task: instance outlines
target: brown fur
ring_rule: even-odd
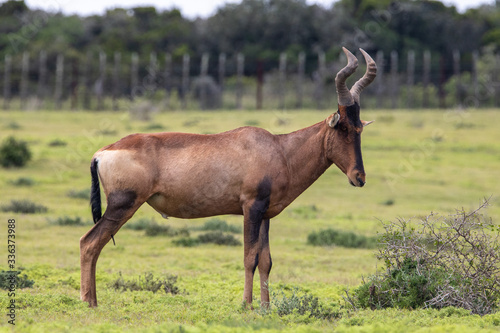
[[[365,179],[359,139],[363,127],[359,119],[359,106],[355,105],[351,107],[339,107],[340,119],[335,129],[328,126],[329,119],[290,134],[274,135],[260,128],[245,127],[214,135],[175,133],[133,134],[101,149],[94,156],[99,165],[98,172],[109,205],[102,219],[80,240],[82,272],[81,298],[92,306],[97,306],[95,286],[95,266],[101,249],[145,201],[163,215],[181,218],[195,218],[226,214],[244,214],[244,240],[245,284],[244,299],[251,304],[253,275],[257,266],[261,277],[261,302],[266,303],[270,302],[266,284],[271,266],[268,236],[269,220],[277,215],[316,180],[334,162],[348,177],[352,185],[363,186]]]
[[[269,246],[269,222],[312,184],[334,163],[346,175],[352,185],[361,187],[366,183],[361,150],[361,132],[368,123],[360,120],[359,94],[376,76],[376,65],[366,52],[361,50],[368,64],[366,73],[354,86],[352,95],[345,87],[346,72],[353,73],[358,62],[352,54],[343,48],[350,61],[336,78],[336,86],[343,94],[343,99],[352,101],[352,105],[346,106],[340,105],[337,113],[314,125],[288,134],[274,135],[263,129],[252,127],[244,127],[218,134],[206,135],[177,133],[133,134],[101,149],[94,154],[91,166],[93,181],[92,198],[95,226],[80,239],[81,281],[81,299],[91,306],[97,306],[95,275],[97,260],[102,249],[143,203],[147,202],[164,217],[195,218],[227,214],[244,215],[244,264],[245,272],[244,299],[251,307],[254,272],[259,269],[262,306],[269,304],[269,294],[267,283],[272,264]],[[107,209],[100,219],[99,177],[107,200]]]

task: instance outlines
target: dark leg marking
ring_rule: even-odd
[[[257,190],[257,195],[255,200],[249,212],[250,228],[250,240],[251,244],[256,244],[259,238],[260,229],[263,217],[269,207],[270,202],[271,188],[272,183],[270,177],[265,177],[259,184]]]
[[[107,199],[108,206],[104,214],[104,217],[114,223],[114,224],[121,223],[123,218],[129,210],[133,207],[136,200],[137,196],[136,192],[132,190],[126,190],[124,191],[118,191],[110,193]],[[114,235],[112,232],[111,236],[115,245]]]
[[[259,259],[259,254],[257,253],[255,257],[255,261],[254,265],[252,269],[252,274],[254,274],[257,267],[258,267]]]

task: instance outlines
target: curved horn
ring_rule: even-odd
[[[360,104],[360,95],[361,91],[371,83],[375,79],[377,71],[377,66],[374,60],[369,56],[367,52],[360,48],[360,50],[364,57],[367,64],[367,68],[365,73],[362,78],[359,79],[353,86],[350,91],[354,99],[354,101]]]
[[[338,72],[335,79],[337,95],[338,95],[338,104],[344,106],[349,106],[354,104],[354,98],[349,90],[346,86],[345,82],[348,77],[354,73],[358,65],[358,61],[356,57],[348,50],[343,46],[343,50],[347,57],[348,63],[345,67]]]

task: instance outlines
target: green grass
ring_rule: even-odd
[[[497,225],[500,221],[499,189],[500,151],[499,110],[474,110],[461,112],[437,111],[362,111],[362,119],[377,121],[364,129],[361,144],[368,183],[362,189],[350,186],[345,175],[333,166],[283,213],[271,221],[270,238],[273,266],[270,278],[271,291],[299,289],[328,309],[338,310],[342,318],[324,319],[292,313],[281,317],[271,308],[270,312],[241,310],[244,276],[242,247],[203,245],[192,247],[178,247],[167,237],[145,237],[144,232],[123,228],[115,235],[116,247],[111,242],[103,249],[97,265],[97,288],[99,307],[91,310],[79,300],[79,239],[92,225],[61,226],[46,222],[64,216],[92,219],[88,203],[68,195],[90,187],[89,165],[92,154],[98,149],[128,134],[147,130],[150,123],[130,120],[128,114],[117,112],[0,112],[0,124],[19,124],[16,128],[5,126],[0,133],[0,142],[10,135],[27,142],[33,154],[31,161],[23,168],[2,169],[0,173],[0,206],[9,205],[12,200],[28,200],[48,208],[47,212],[34,214],[0,212],[3,225],[0,229],[0,270],[7,270],[7,219],[16,218],[16,266],[34,282],[33,288],[16,290],[17,318],[16,331],[45,332],[138,332],[171,331],[201,332],[291,331],[312,332],[326,331],[349,332],[478,332],[499,331],[500,315],[472,316],[461,310],[387,310],[351,312],[342,308],[343,289],[359,287],[362,277],[373,273],[378,265],[372,249],[349,249],[341,247],[318,247],[307,245],[307,234],[330,228],[372,237],[383,229],[379,221],[426,215],[432,211],[445,215],[460,207],[475,208],[484,197],[492,197],[488,214]],[[152,123],[170,130],[200,133],[214,133],[254,123],[275,133],[290,132],[326,118],[331,111],[296,111],[172,112],[155,115]],[[121,274],[131,278],[151,273],[155,276],[177,275],[178,295],[140,291],[118,292],[109,287]],[[177,229],[201,230],[209,219],[181,220],[171,218],[168,224]],[[159,214],[145,204],[130,221],[160,219]],[[242,217],[224,215],[223,220],[232,226],[242,226]],[[30,186],[18,186],[14,183],[22,177],[37,180]],[[0,295],[0,307],[6,309],[9,299],[4,291]],[[11,331],[4,316],[0,323],[0,331]],[[254,284],[254,298],[259,296],[257,275]],[[51,146],[57,139],[67,145]]]

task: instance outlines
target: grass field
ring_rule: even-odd
[[[377,120],[363,131],[362,146],[367,182],[363,189],[349,186],[346,176],[333,166],[285,211],[271,222],[270,240],[273,264],[270,280],[271,294],[280,299],[282,289],[289,293],[292,288],[317,297],[324,307],[338,313],[334,319],[318,319],[294,314],[279,316],[275,309],[265,312],[259,310],[258,302],[254,300],[255,311],[242,309],[244,271],[242,246],[201,245],[196,247],[178,247],[172,244],[172,237],[146,237],[144,232],[123,228],[115,237],[117,245],[108,244],[101,253],[97,267],[98,309],[90,309],[79,300],[79,239],[92,225],[88,201],[68,195],[69,191],[84,192],[90,185],[89,165],[92,154],[101,147],[131,133],[140,132],[175,131],[202,133],[214,133],[246,125],[263,127],[274,133],[285,133],[310,125],[327,117],[327,111],[222,112],[174,112],[158,114],[149,122],[130,120],[128,114],[117,112],[0,112],[0,142],[10,136],[27,141],[33,153],[33,160],[22,169],[0,169],[0,206],[14,200],[27,199],[47,207],[46,213],[28,215],[0,212],[3,225],[0,229],[0,270],[7,270],[7,219],[16,219],[16,266],[35,282],[34,287],[16,290],[16,332],[138,332],[209,332],[284,331],[309,332],[326,331],[349,332],[479,332],[500,330],[500,314],[479,317],[464,310],[402,309],[349,311],[343,308],[343,289],[359,287],[362,277],[373,273],[383,265],[374,258],[374,250],[308,246],[306,242],[309,233],[330,227],[371,236],[382,230],[380,221],[423,216],[433,212],[446,215],[458,208],[472,209],[478,206],[483,198],[492,196],[487,213],[496,224],[500,223],[500,138],[498,110],[442,111],[363,111],[363,120]],[[150,272],[159,277],[169,274],[176,275],[181,293],[176,295],[146,291],[116,291],[109,286],[121,275],[125,279],[133,279]],[[176,228],[194,228],[203,225],[208,219],[191,220],[163,219],[150,206],[143,206],[128,224],[143,218],[154,218],[156,222]],[[82,226],[60,226],[49,222],[62,217],[80,218],[88,223]],[[242,218],[238,216],[222,216],[229,225],[242,226]],[[1,317],[0,331],[13,331],[6,316]],[[5,310],[10,299],[3,289],[0,295],[0,307]],[[15,184],[21,178],[30,178],[34,183],[30,186]],[[254,283],[254,295],[259,295],[258,283]]]

